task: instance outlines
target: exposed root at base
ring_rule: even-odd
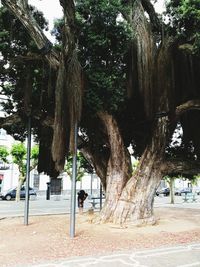
[[[158,219],[157,219],[153,216],[150,217],[141,219],[131,219],[129,223],[131,225],[133,225],[139,227],[144,227],[148,225],[153,225],[151,226],[158,225]]]
[[[129,226],[143,227],[151,225],[152,226],[158,225],[158,221],[161,219],[154,216],[148,217],[149,218],[138,219],[130,218],[124,222],[120,222],[119,220],[113,221],[115,220],[107,220],[98,214],[90,213],[86,214],[89,215],[90,215],[89,222],[93,224],[112,224],[112,228],[124,229],[129,228]]]

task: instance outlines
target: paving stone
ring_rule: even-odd
[[[104,255],[95,257],[80,257],[69,260],[64,260],[56,262],[49,263],[37,265],[27,266],[30,267],[91,267],[93,266],[98,267],[124,267],[128,266],[137,267],[194,267],[200,267],[200,243],[184,245],[154,249],[149,249],[141,251],[132,252],[130,251],[123,253],[116,253],[108,255]]]

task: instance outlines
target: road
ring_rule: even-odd
[[[29,215],[35,215],[56,214],[61,214],[70,213],[70,199],[69,197],[61,196],[52,196],[50,200],[46,200],[45,197],[38,196],[37,198],[29,201]],[[25,202],[26,201],[22,200],[19,202],[12,201],[0,200],[0,218],[20,216],[24,216]],[[84,206],[85,210],[89,209],[91,206],[90,201],[89,199],[85,201],[85,205]]]
[[[50,200],[46,200],[45,197],[38,196],[35,200],[30,200],[29,209],[29,215],[34,215],[57,214],[61,214],[70,213],[70,197],[61,196],[61,197],[56,196],[52,196]],[[4,201],[0,200],[0,219],[2,218],[16,216],[24,216],[24,211],[25,201],[16,202],[14,201]],[[183,208],[189,208],[200,209],[200,196],[198,196],[197,202],[191,203],[184,203],[182,197],[176,195],[175,200],[175,204],[170,204],[170,197],[155,197],[155,201],[154,206],[155,208],[160,207]],[[86,210],[92,207],[89,198],[85,202],[84,209]],[[98,204],[96,208],[99,208]]]

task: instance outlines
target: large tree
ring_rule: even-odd
[[[81,76],[81,68],[77,58],[77,44],[75,26],[75,9],[73,1],[60,1],[60,5],[63,7],[64,20],[62,32],[62,46],[60,50],[55,49],[49,40],[48,40],[39,24],[33,16],[32,8],[28,5],[28,1],[24,0],[20,1],[2,1],[2,4],[15,16],[20,20],[39,50],[38,53],[40,57],[42,56],[50,66],[51,70],[56,73],[56,77],[54,80],[53,86],[55,85],[55,91],[53,87],[53,93],[55,100],[55,104],[53,103],[54,112],[53,119],[53,126],[52,121],[47,119],[47,125],[53,127],[53,133],[49,135],[50,144],[46,145],[43,144],[43,155],[45,149],[49,156],[50,151],[46,147],[52,146],[52,154],[53,162],[55,163],[57,171],[63,170],[66,153],[69,149],[73,152],[73,139],[74,125],[79,121],[82,104],[81,103],[82,99]],[[42,132],[42,136],[45,136],[48,130],[49,134],[51,130],[46,128],[42,130],[40,126],[40,130]],[[39,171],[46,171],[49,167],[43,165]],[[44,122],[45,118],[38,118]],[[27,54],[27,56],[29,60],[31,55]],[[44,92],[48,92],[46,87]],[[45,139],[41,137],[41,141]]]
[[[194,129],[199,119],[199,56],[186,49],[191,42],[190,33],[179,31],[175,33],[173,24],[160,26],[159,20],[150,1],[149,0],[109,1],[78,1],[84,24],[83,28],[89,26],[84,33],[92,39],[83,49],[87,56],[86,63],[86,78],[84,84],[81,74],[81,69],[77,59],[77,39],[78,33],[75,22],[75,6],[73,1],[60,1],[64,15],[64,22],[62,26],[62,43],[60,51],[53,48],[32,16],[26,0],[17,1],[6,0],[2,2],[23,24],[36,44],[43,56],[56,74],[55,105],[55,113],[51,120],[42,121],[49,125],[53,124],[53,131],[49,143],[52,143],[52,156],[58,171],[63,169],[65,155],[70,144],[69,136],[73,137],[74,124],[80,119],[81,95],[81,88],[83,84],[87,91],[88,101],[97,96],[105,104],[88,116],[89,110],[84,107],[84,114],[81,124],[83,136],[79,147],[92,162],[103,183],[106,193],[106,201],[98,219],[101,222],[111,221],[123,224],[128,218],[139,223],[154,223],[155,219],[153,215],[153,202],[156,188],[164,175],[172,173],[199,173],[199,166],[198,162],[199,148],[198,130]],[[115,37],[106,35],[109,32],[105,31],[105,44],[98,36],[98,29],[102,33],[104,28],[119,24],[120,17],[123,17],[132,29],[133,35],[129,52],[123,61],[113,61],[112,50],[115,43],[120,46],[120,38],[121,31],[115,33]],[[178,122],[182,124],[183,132],[181,152],[172,157],[170,151],[170,140],[173,132]],[[131,177],[130,158],[127,148],[132,143],[135,155],[140,156],[140,161],[136,171]],[[123,63],[126,67],[126,79],[129,99],[127,100],[118,93],[123,94],[125,86],[117,78],[124,72]],[[117,103],[117,107],[113,108],[107,100],[116,96],[124,101],[111,101],[111,103]],[[112,18],[110,12],[114,5],[118,10]],[[96,31],[97,38],[93,38],[95,30],[93,22],[97,22]],[[90,64],[95,67],[93,75],[89,68]],[[102,65],[108,66],[108,76]],[[49,128],[45,128],[46,136],[49,136]],[[115,64],[119,66],[118,71],[112,68]],[[101,98],[94,90],[98,87]],[[194,24],[199,20],[194,15]],[[91,41],[96,45],[95,50],[91,45]],[[100,17],[106,13],[106,6],[108,11],[107,16]],[[190,119],[195,115],[195,123]],[[80,42],[82,37],[80,29],[79,35]],[[178,15],[181,8],[175,10]],[[114,91],[114,86],[118,87],[119,90]],[[186,25],[179,28],[187,29]],[[187,157],[182,157],[183,151]],[[110,48],[110,54],[106,53]],[[172,21],[174,17],[170,14]]]
[[[111,221],[122,224],[129,218],[137,223],[155,223],[153,212],[153,203],[155,191],[159,184],[162,177],[167,174],[190,173],[199,173],[199,163],[197,155],[198,149],[197,143],[198,135],[188,128],[188,124],[184,119],[185,113],[192,113],[192,109],[199,109],[198,90],[199,83],[198,78],[194,79],[199,69],[196,55],[183,51],[183,45],[189,41],[180,34],[175,36],[171,34],[172,30],[170,26],[166,25],[161,26],[152,6],[149,1],[126,1],[130,6],[127,10],[121,9],[122,14],[132,27],[134,36],[128,58],[128,71],[127,76],[128,80],[129,106],[129,113],[124,113],[121,118],[111,111],[98,113],[99,121],[98,131],[103,131],[104,141],[102,148],[108,152],[103,154],[97,153],[99,157],[95,157],[94,145],[97,135],[91,135],[93,145],[88,145],[90,149],[96,170],[100,173],[106,192],[106,199],[105,204],[97,220],[101,222]],[[173,156],[170,147],[171,136],[180,120],[184,131],[181,145]],[[134,144],[135,154],[140,156],[140,162],[136,171],[131,178],[126,146],[131,142]],[[86,8],[86,23],[92,23],[95,8]],[[95,53],[91,52],[101,61],[102,57],[101,52],[93,47]],[[133,124],[125,127],[124,118]],[[166,28],[166,36],[162,35],[161,27]],[[199,113],[196,113],[196,120],[199,120]],[[105,162],[99,165],[97,161]],[[149,14],[149,19],[146,15],[145,11]],[[102,10],[98,7],[102,16]],[[104,27],[106,28],[106,19]],[[180,70],[180,61],[182,70]],[[184,77],[185,81],[181,82]]]
[[[43,158],[39,162],[38,168],[40,172],[44,171],[53,177],[59,174],[55,169],[55,164],[52,159],[51,151],[52,133],[53,132],[52,127],[49,127],[49,123],[46,124],[45,121],[49,121],[49,117],[53,118],[55,98],[54,91],[54,73],[45,61],[43,56],[36,46],[27,32],[19,20],[14,17],[5,7],[1,7],[0,12],[0,23],[1,27],[0,38],[1,41],[0,48],[2,59],[0,66],[0,82],[1,96],[4,95],[4,100],[1,101],[1,105],[7,119],[1,118],[1,127],[5,128],[9,134],[13,135],[16,140],[23,141],[25,140],[27,123],[30,116],[34,132],[33,133],[37,138],[38,142],[40,145],[40,153],[39,158]],[[43,17],[42,13],[31,7],[31,11],[34,17],[43,31],[48,29],[47,24]]]

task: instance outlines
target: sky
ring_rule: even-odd
[[[50,20],[61,17],[62,15],[62,10],[59,3],[59,0],[29,0],[29,3],[33,5],[38,7],[45,15],[46,18],[47,16]],[[164,0],[159,0],[153,5],[155,5],[156,11],[160,13],[163,10],[164,6]]]
[[[48,19],[52,20],[56,18],[58,18],[62,16],[62,9],[59,3],[59,0],[29,0],[29,4],[36,6],[39,10],[41,10]]]
[[[164,9],[165,5],[165,0],[158,0],[154,5],[156,12],[161,13],[162,13],[165,8]]]
[[[30,4],[37,7],[39,10],[43,12],[45,17],[49,22],[49,25],[50,31],[53,27],[53,21],[57,18],[63,17],[62,16],[62,9],[59,3],[59,0],[29,0],[29,4]],[[163,11],[164,7],[164,1],[166,0],[159,0],[154,4],[156,12],[160,13]],[[49,39],[53,41],[54,39],[55,38],[51,37],[50,32],[45,32],[45,33]]]
[[[29,0],[29,4],[30,4],[37,7],[38,9],[44,13],[44,17],[49,21],[49,29],[51,30],[53,27],[53,21],[58,18],[61,18],[63,14],[62,11],[62,9],[59,3],[59,0]],[[45,33],[50,40],[53,41],[54,41],[54,39],[51,35],[50,32],[45,32]]]

